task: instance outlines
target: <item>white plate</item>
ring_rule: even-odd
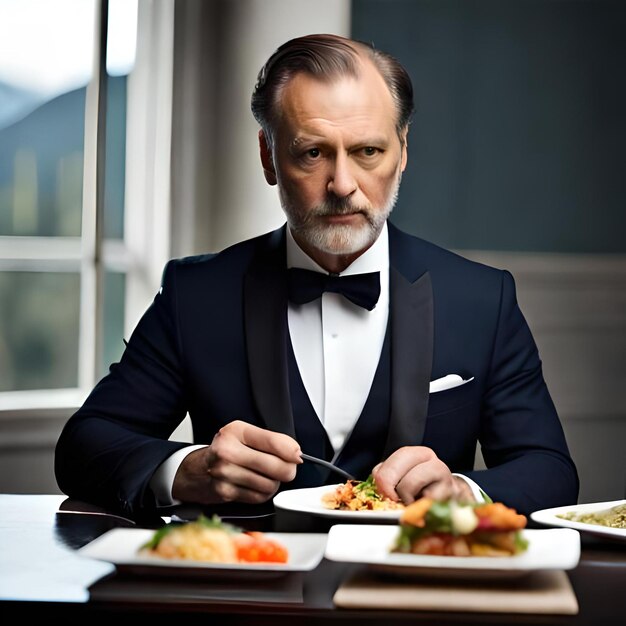
[[[287,490],[279,493],[273,498],[273,503],[276,508],[286,510],[306,513],[318,516],[346,520],[355,519],[368,520],[373,522],[379,520],[399,520],[403,510],[372,511],[368,510],[357,511],[334,510],[325,508],[322,503],[323,494],[334,491],[340,484],[319,487]]]
[[[594,524],[584,523],[559,518],[558,515],[572,512],[577,514],[603,511],[614,507],[620,505],[626,504],[626,500],[611,501],[591,503],[558,507],[533,512],[530,516],[533,521],[546,525],[575,529],[581,531],[614,539],[621,540],[626,540],[626,529],[612,528]]]
[[[511,577],[520,576],[536,570],[566,570],[574,568],[578,563],[580,556],[580,538],[578,532],[570,529],[523,530],[522,534],[530,544],[524,553],[509,557],[464,557],[421,555],[394,553],[390,551],[399,532],[398,526],[374,525],[342,525],[330,527],[325,556],[328,560],[368,564],[375,569],[402,575],[420,575],[454,577]]]
[[[113,563],[119,569],[141,574],[163,574],[173,576],[186,575],[184,576],[230,575],[269,574],[278,575],[290,572],[314,570],[323,557],[327,535],[318,533],[264,533],[266,537],[280,542],[288,551],[289,557],[287,563],[242,563],[232,564],[194,561],[181,559],[166,559],[148,555],[139,555],[138,550],[154,535],[154,530],[133,528],[115,528],[105,533],[77,551],[83,556]]]

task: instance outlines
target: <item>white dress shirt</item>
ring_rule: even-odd
[[[341,275],[346,275],[379,271],[381,287],[380,297],[374,309],[369,311],[351,302],[340,294],[324,293],[321,298],[302,305],[288,304],[288,325],[295,357],[303,383],[316,414],[324,426],[337,455],[358,419],[367,400],[380,357],[387,327],[389,307],[389,251],[387,228],[386,224],[375,243],[352,263]],[[302,251],[287,228],[287,266],[328,273]]]
[[[301,378],[314,410],[326,430],[337,457],[360,415],[367,400],[380,357],[387,326],[389,310],[389,245],[387,223],[373,245],[354,261],[341,275],[380,271],[381,294],[372,312],[356,305],[339,294],[325,292],[321,298],[302,305],[288,304],[288,329]],[[171,497],[171,490],[177,469],[186,455],[203,446],[195,445],[178,451],[161,464],[151,480],[150,485],[160,505],[179,504]],[[286,228],[287,267],[296,267],[328,273],[304,252],[294,240],[290,230]],[[478,501],[483,499],[478,486],[467,477],[460,475],[469,485]]]

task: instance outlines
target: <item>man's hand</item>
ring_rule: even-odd
[[[452,498],[471,501],[475,499],[467,483],[462,479],[452,475],[448,467],[436,455],[432,449],[422,446],[411,446],[398,449],[383,462],[379,464],[373,469],[372,474],[378,489],[384,496],[409,504],[419,497],[424,496],[437,500]]]
[[[179,501],[206,504],[235,501],[251,503],[260,503],[269,500],[278,490],[281,483],[293,480],[296,474],[296,466],[302,462],[300,446],[294,439],[287,435],[266,430],[242,421],[234,421],[223,427],[215,436],[210,446],[195,451],[186,456],[176,474],[172,490],[173,497]]]

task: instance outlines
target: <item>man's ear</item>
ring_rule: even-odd
[[[408,125],[404,130],[401,137],[402,146],[401,147],[401,170],[403,173],[407,165],[408,157]]]
[[[277,181],[276,174],[271,151],[267,139],[263,130],[260,130],[258,135],[259,139],[260,155],[265,178],[269,185],[276,185]]]

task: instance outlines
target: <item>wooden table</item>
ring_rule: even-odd
[[[480,624],[489,625],[504,624],[593,626],[623,623],[626,612],[626,543],[606,542],[586,536],[582,537],[582,555],[579,565],[568,573],[579,604],[578,615],[503,614],[480,612],[373,610],[340,609],[333,605],[333,596],[339,585],[363,566],[323,561],[311,572],[289,574],[275,579],[255,581],[185,579],[140,577],[118,573],[112,565],[81,557],[75,550],[112,528],[134,525],[130,521],[107,514],[91,506],[77,506],[61,496],[0,494],[0,616],[15,615],[21,620],[61,619],[64,624],[101,622],[105,619],[123,624],[128,620],[146,618],[145,624],[174,624],[181,619],[186,624],[220,625],[243,624],[305,626],[317,624],[424,624],[439,625]]]

